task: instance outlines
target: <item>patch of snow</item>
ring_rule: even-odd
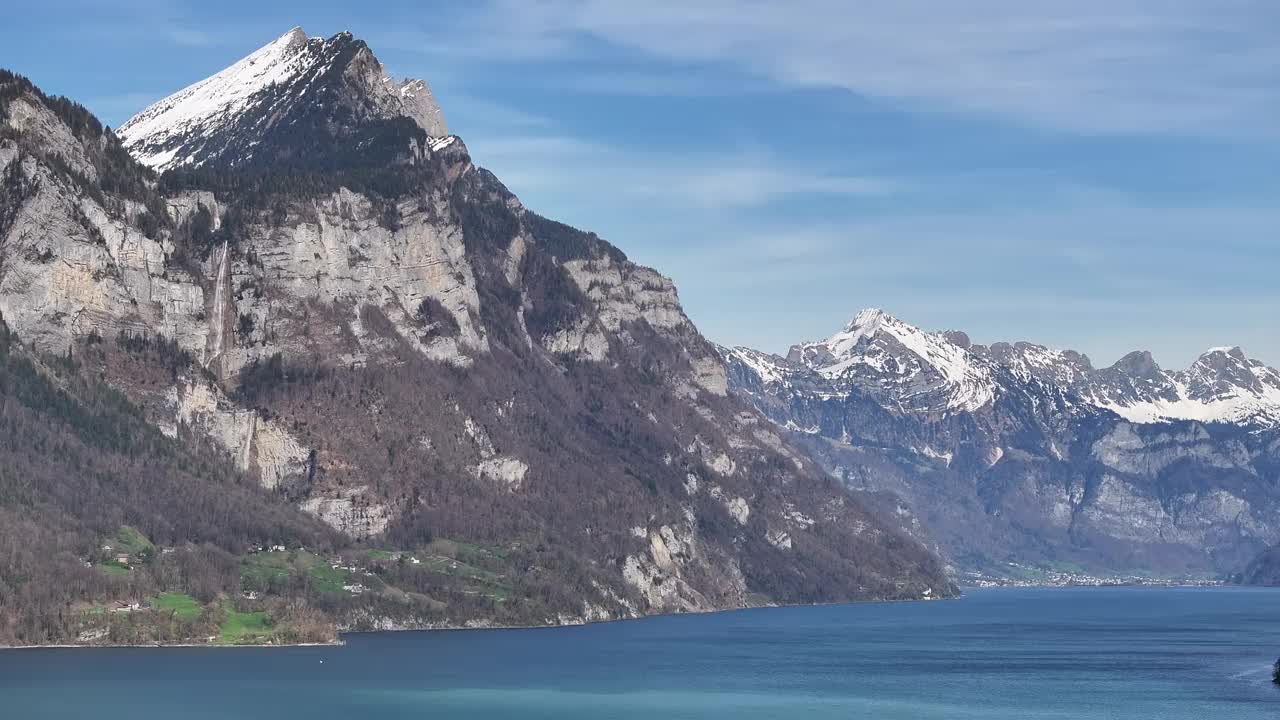
[[[185,136],[208,125],[215,124],[243,110],[254,95],[264,89],[293,77],[303,69],[308,59],[304,51],[308,37],[300,27],[296,27],[275,40],[222,71],[170,95],[145,109],[118,128],[117,134],[129,149],[143,142],[149,145],[155,145]],[[158,171],[164,170],[173,162],[177,147],[136,156],[139,161]]]
[[[263,92],[276,87],[290,88],[293,99],[304,97],[332,67],[336,51],[335,46],[320,38],[309,38],[301,28],[297,27],[214,75],[189,86],[149,106],[116,129],[118,137],[137,160],[159,172],[191,163],[204,146],[206,137],[233,124],[248,111],[259,109],[259,104],[268,101],[276,103],[265,110],[266,119],[258,120],[258,126],[268,126],[287,109],[285,100]],[[382,73],[381,66],[374,61],[372,82],[371,93],[366,98],[381,117],[409,117],[428,133],[428,141],[433,149],[444,149],[456,140],[448,131],[441,111],[425,81],[413,79],[397,81]],[[241,157],[252,157],[252,143],[240,142]]]
[[[1161,398],[1125,403],[1109,399],[1094,399],[1098,406],[1112,411],[1130,422],[1148,424],[1179,420],[1189,420],[1201,422],[1252,423],[1267,426],[1280,426],[1280,381],[1272,381],[1273,370],[1262,365],[1251,369],[1260,382],[1257,390],[1234,385],[1228,386],[1217,397],[1201,399],[1192,397],[1189,387],[1179,379],[1173,382],[1176,399]]]
[[[1185,398],[1174,400],[1157,400],[1138,402],[1126,405],[1114,402],[1100,403],[1100,407],[1110,410],[1132,423],[1149,424],[1178,420],[1190,420],[1202,422],[1219,422],[1234,423],[1252,421],[1260,421],[1266,424],[1280,423],[1280,392],[1274,397],[1244,397],[1238,396],[1210,401],[1201,401]]]
[[[432,137],[428,138],[429,146],[433,152],[445,149],[453,144],[457,138],[451,135],[452,136],[440,137]]]
[[[736,347],[728,351],[729,358],[740,362],[751,370],[760,380],[761,384],[779,384],[785,382],[786,374],[781,364],[781,359],[749,348],[741,347]]]
[[[1003,457],[1005,453],[1002,447],[997,446],[992,449],[990,456],[988,459],[988,466],[993,466],[999,462]]]
[[[953,453],[950,451],[938,451],[930,446],[925,446],[919,450],[920,453],[930,458],[942,460],[947,467],[949,467],[953,458]]]

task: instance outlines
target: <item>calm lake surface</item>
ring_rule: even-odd
[[[1269,667],[1280,653],[1280,590],[1233,589],[1035,589],[973,590],[961,601],[775,609],[664,618],[562,629],[356,634],[342,647],[275,649],[100,649],[0,651],[0,716],[6,720],[37,718],[272,718],[430,718],[639,718],[913,718],[1098,718],[1247,720],[1280,718],[1280,689],[1270,684]]]

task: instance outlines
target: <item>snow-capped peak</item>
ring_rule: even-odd
[[[853,319],[846,325],[845,330],[846,332],[858,330],[868,333],[874,332],[881,322],[886,319],[895,320],[892,316],[882,309],[878,308],[865,308],[857,313]]]
[[[294,28],[217,74],[189,86],[157,102],[131,118],[117,130],[126,148],[131,150],[144,143],[151,145],[166,145],[168,140],[187,136],[241,110],[255,94],[300,72],[308,39],[301,26]],[[178,147],[138,155],[139,161],[159,171],[174,162]]]
[[[321,88],[342,85],[344,92],[360,96],[351,100],[353,108],[370,117],[410,117],[436,141],[449,135],[441,112],[425,82],[418,80],[397,81],[387,74],[371,53],[348,33],[340,33],[328,39],[311,38],[298,26],[216,74],[193,84],[149,106],[122,125],[117,132],[127,149],[142,163],[160,171],[183,165],[199,165],[217,157],[231,156],[231,163],[249,156],[258,137],[281,122],[291,109],[298,109],[323,101],[311,98]],[[330,94],[323,102],[342,101]]]
[[[788,359],[803,364],[828,379],[849,381],[882,397],[892,397],[902,409],[931,412],[975,410],[991,402],[994,396],[995,384],[987,364],[960,344],[952,341],[943,333],[929,333],[902,321],[880,309],[862,310],[840,331],[822,341],[801,344],[792,348]]]
[[[897,320],[880,309],[876,308],[869,308],[861,311],[845,326],[844,330],[831,336],[824,343],[830,352],[837,356],[848,355],[864,338],[872,336],[887,322],[897,322]]]

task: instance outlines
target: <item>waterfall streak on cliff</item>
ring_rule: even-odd
[[[228,243],[225,241],[217,271],[213,309],[214,335],[213,347],[206,360],[205,364],[207,368],[223,351],[226,322],[225,316],[228,292],[229,274],[227,265],[228,257]]]

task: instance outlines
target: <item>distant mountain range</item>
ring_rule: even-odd
[[[1280,539],[1280,373],[1234,348],[1211,348],[1185,371],[1163,371],[1146,352],[1133,352],[1108,368],[1095,368],[1085,355],[1024,342],[975,345],[963,331],[927,332],[874,308],[859,313],[846,327],[823,341],[797,343],[784,358],[746,348],[722,349],[734,391],[748,399],[850,487],[886,493],[892,510],[919,520],[919,536],[931,540],[962,572],[1022,575],[1026,566],[1076,568],[1105,573],[1228,574],[1239,571],[1256,552]]]

